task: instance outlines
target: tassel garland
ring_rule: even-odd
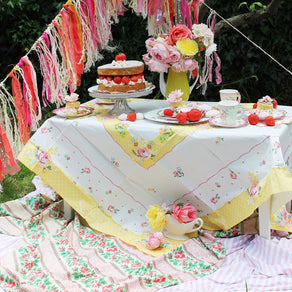
[[[68,0],[40,37],[33,45],[28,54],[21,58],[17,64],[0,84],[0,103],[2,110],[0,117],[0,179],[7,168],[12,172],[17,171],[18,167],[14,159],[31,136],[31,132],[37,130],[38,124],[42,117],[42,108],[53,104],[59,107],[64,104],[66,95],[75,91],[81,82],[81,77],[84,72],[88,72],[95,63],[103,58],[101,50],[115,50],[107,45],[112,39],[111,24],[119,21],[118,17],[123,14],[127,9],[124,5],[132,9],[136,14],[148,19],[148,34],[155,36],[161,33],[167,33],[170,28],[177,23],[175,18],[180,17],[180,22],[185,23],[190,29],[193,23],[198,23],[199,4],[204,0],[195,0],[191,1],[185,0]],[[215,51],[206,61],[201,80],[201,84],[206,84],[207,79],[212,80],[211,71],[214,59],[217,65],[215,69],[217,85],[222,79],[220,72],[221,60]],[[36,72],[28,56],[33,51],[38,58],[40,71],[42,76],[41,99],[39,96]],[[12,95],[4,85],[4,80],[11,79]],[[211,25],[215,26],[215,15]],[[192,10],[194,10],[194,14],[192,18]]]

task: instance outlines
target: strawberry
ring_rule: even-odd
[[[144,75],[145,74],[141,73],[137,75],[138,77],[138,79],[142,79]]]
[[[116,84],[120,84],[122,82],[122,78],[119,76],[115,76],[113,79],[113,80]]]
[[[124,84],[128,84],[130,82],[130,78],[126,76],[124,76],[122,77],[122,81]]]
[[[114,79],[110,76],[107,76],[106,79],[108,81],[112,81]]]
[[[257,108],[257,104],[256,102],[253,106],[254,109]]]
[[[272,104],[273,102],[273,108],[277,108],[278,104],[277,100],[275,98],[271,99],[273,100]]]
[[[201,111],[196,109],[193,109],[191,110],[187,113],[189,121],[193,122],[198,121],[202,118],[202,113]]]
[[[185,123],[187,121],[188,115],[188,114],[184,112],[181,112],[177,114],[176,119],[177,119],[179,123]]]
[[[165,109],[164,111],[164,115],[167,116],[173,116],[173,110],[171,109]]]
[[[121,53],[115,56],[115,61],[122,61],[126,60],[126,55],[123,53]]]
[[[273,117],[274,116],[269,116],[267,117],[266,117],[264,121],[267,126],[274,126],[275,125],[275,121]]]
[[[132,80],[130,81],[137,82],[138,82],[138,76],[137,75],[133,75],[130,79]]]
[[[99,76],[99,79],[102,80],[106,77],[103,76]]]
[[[127,119],[130,121],[135,121],[136,119],[136,113],[135,112],[131,112],[127,114]]]
[[[256,114],[251,114],[248,116],[248,120],[251,125],[256,125],[259,121],[259,116]]]

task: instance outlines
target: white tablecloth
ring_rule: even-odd
[[[112,106],[97,105],[93,99],[89,104],[95,106],[97,114],[77,119],[66,119],[56,116],[47,120],[28,142],[19,156],[19,160],[37,174],[63,197],[76,211],[82,215],[93,228],[119,237],[133,244],[138,243],[140,238],[153,231],[148,225],[145,215],[149,206],[166,204],[170,206],[175,202],[192,202],[197,209],[199,217],[204,218],[204,227],[210,229],[228,229],[245,219],[262,203],[272,197],[273,214],[291,198],[292,184],[292,124],[283,124],[274,127],[249,125],[237,128],[223,128],[210,126],[208,122],[187,126],[158,123],[144,119],[133,122],[123,122],[106,114]],[[144,113],[150,110],[167,107],[167,102],[160,100],[147,100],[139,99],[129,101],[130,106],[138,112]],[[292,222],[290,218],[285,219],[273,217],[273,228],[280,229],[291,228]],[[292,115],[292,107],[280,107]],[[281,196],[271,196],[282,192]]]

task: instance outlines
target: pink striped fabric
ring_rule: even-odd
[[[268,241],[257,235],[244,235],[239,237],[223,239],[221,240],[226,248],[226,259],[220,268],[213,274],[195,281],[185,283],[160,290],[162,292],[183,292],[210,291],[214,292],[243,291],[253,292],[264,291],[292,291],[292,239],[275,237]]]

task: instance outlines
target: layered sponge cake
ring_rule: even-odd
[[[142,62],[135,60],[126,60],[125,54],[118,54],[112,62],[113,63],[102,65],[97,68],[97,72],[99,76],[97,80],[98,87],[98,91],[107,92],[118,92],[122,93],[141,90],[141,89],[145,89],[146,85],[143,72],[144,72],[144,65]]]

